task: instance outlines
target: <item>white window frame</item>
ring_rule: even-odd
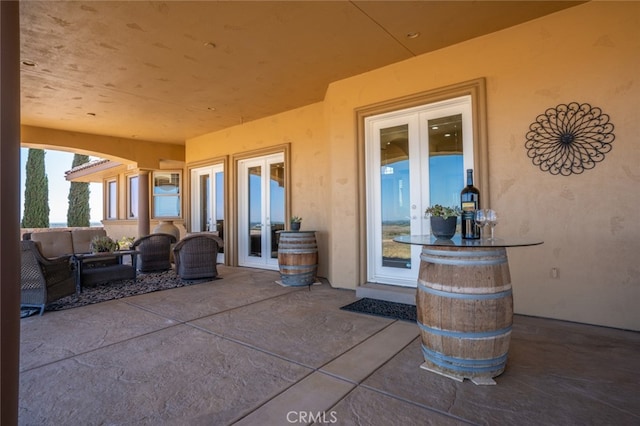
[[[158,171],[154,171],[151,176],[152,182],[152,206],[151,204],[152,217],[156,219],[180,219],[182,216],[183,206],[182,208],[183,181],[182,170],[162,170]],[[161,174],[178,174],[178,190],[177,194],[156,194],[156,176]],[[158,197],[178,197],[177,206],[178,210],[177,215],[160,215],[156,213],[156,208]]]
[[[139,215],[139,205],[138,200],[139,188],[139,184],[140,180],[139,175],[131,175],[127,177],[127,219],[138,219]],[[136,209],[136,212],[133,212],[134,205]],[[135,185],[132,184],[135,178]],[[135,189],[135,195],[134,192],[134,187]]]
[[[118,219],[118,183],[117,178],[105,180],[105,218],[108,220],[114,220]]]

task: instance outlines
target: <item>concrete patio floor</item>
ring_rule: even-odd
[[[477,386],[468,381],[458,382],[418,368],[422,362],[418,329],[415,324],[344,311],[338,308],[357,299],[354,291],[333,289],[326,283],[308,288],[287,288],[276,284],[278,272],[220,266],[220,280],[21,319],[21,341],[19,425],[271,425],[312,424],[361,425],[438,425],[461,424],[516,425],[640,425],[640,333],[516,315],[507,367],[494,386]]]

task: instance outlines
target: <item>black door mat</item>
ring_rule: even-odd
[[[360,313],[407,321],[416,322],[416,307],[411,305],[367,298],[364,298],[343,307],[339,309]]]

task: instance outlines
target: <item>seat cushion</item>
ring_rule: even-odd
[[[75,253],[87,253],[91,252],[90,244],[92,239],[97,236],[105,236],[107,235],[105,230],[101,228],[94,229],[75,229],[71,232],[73,248]]]
[[[44,232],[34,232],[31,236],[31,240],[38,242],[42,255],[47,258],[53,258],[65,255],[69,255],[74,253],[73,248],[71,232],[69,231],[48,231]]]

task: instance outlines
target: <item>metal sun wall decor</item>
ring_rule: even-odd
[[[530,125],[525,144],[528,157],[532,159],[533,164],[554,175],[559,175],[567,176],[573,173],[580,174],[585,170],[594,168],[597,163],[603,161],[605,156],[612,148],[611,144],[615,138],[613,133],[614,126],[609,121],[609,116],[602,113],[602,109],[583,103],[572,102],[568,104],[561,104],[554,108],[547,109],[544,114],[538,115],[535,122]]]

